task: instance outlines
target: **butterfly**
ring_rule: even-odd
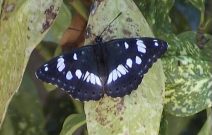
[[[96,43],[92,45],[87,45],[80,48],[74,49],[69,53],[58,56],[52,59],[40,67],[36,72],[37,78],[45,82],[50,83],[56,85],[66,91],[70,95],[74,98],[81,101],[98,100],[104,96],[104,94],[113,97],[122,97],[129,94],[136,89],[141,82],[143,78],[145,73],[151,68],[152,64],[166,52],[168,46],[167,42],[159,39],[147,37],[133,38],[126,38],[116,39],[105,42],[103,42],[101,37],[96,37]]]

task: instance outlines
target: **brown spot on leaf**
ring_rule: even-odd
[[[4,20],[8,20],[9,16],[9,12],[10,13],[15,10],[15,4],[13,3],[3,2],[2,6],[3,8],[2,9],[1,18]]]
[[[129,18],[129,17],[125,20],[128,22],[132,22],[132,18]]]
[[[109,27],[107,31],[109,34],[113,34],[114,33],[112,29],[110,28]]]
[[[47,20],[46,22],[42,24],[43,31],[40,33],[42,33],[50,27],[50,24]]]
[[[30,36],[28,34],[27,37],[28,41],[30,38]]]
[[[15,4],[13,3],[9,3],[11,4],[5,4],[4,7],[4,11],[7,12],[12,12],[15,8]]]
[[[120,119],[121,122],[123,119],[123,117],[118,118]]]
[[[124,99],[122,98],[121,97],[119,101],[116,105],[116,107],[117,111],[115,112],[122,113],[123,112],[125,108],[124,103]]]
[[[97,121],[103,126],[107,125],[109,122],[107,119],[107,113],[106,113],[100,109],[103,109],[101,108],[96,108],[96,110],[94,111],[96,111],[98,115],[96,117],[96,121]],[[105,110],[108,111],[110,110]]]
[[[54,6],[52,5],[47,9],[46,9],[44,13],[46,18],[45,21],[44,23],[43,21],[42,28],[43,26],[41,33],[42,33],[48,29],[53,22],[56,17],[58,13],[59,12],[55,12],[59,10],[56,9],[56,11],[54,11]]]
[[[131,32],[125,29],[123,29],[123,31],[124,35],[129,36],[132,34]]]
[[[86,29],[85,36],[85,38],[90,38],[92,36],[91,29],[92,29],[90,24],[89,24]]]
[[[205,34],[205,30],[204,26],[200,26],[197,31],[196,37],[197,47],[198,45],[199,49],[203,49],[205,46],[205,44],[207,44],[209,40],[210,39],[206,38]]]

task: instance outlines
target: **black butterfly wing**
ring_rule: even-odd
[[[108,78],[106,83],[105,84],[105,91],[109,96],[114,97],[121,97],[125,95],[130,94],[132,90],[135,90],[141,82],[144,75],[149,69],[156,60],[161,57],[162,54],[164,54],[168,47],[166,42],[158,39],[145,37],[143,38],[134,38],[118,39],[107,42],[105,46],[106,50],[107,59],[106,60],[108,71]]]
[[[56,85],[60,88],[64,89],[67,92],[74,98],[83,101],[92,100],[96,100],[100,99],[103,95],[103,88],[102,83],[98,75],[96,59],[94,51],[94,49],[96,45],[90,45],[73,50],[71,53],[65,54],[54,58],[39,68],[36,72],[36,76],[43,81]]]

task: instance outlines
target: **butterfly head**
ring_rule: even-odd
[[[98,45],[98,43],[102,43],[102,37],[101,36],[97,36],[95,39],[95,41]]]

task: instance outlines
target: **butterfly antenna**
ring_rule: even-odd
[[[121,11],[109,24],[108,26],[104,28],[104,29],[99,36],[100,38],[101,36],[106,30],[107,29],[108,29],[113,22],[123,13]]]

